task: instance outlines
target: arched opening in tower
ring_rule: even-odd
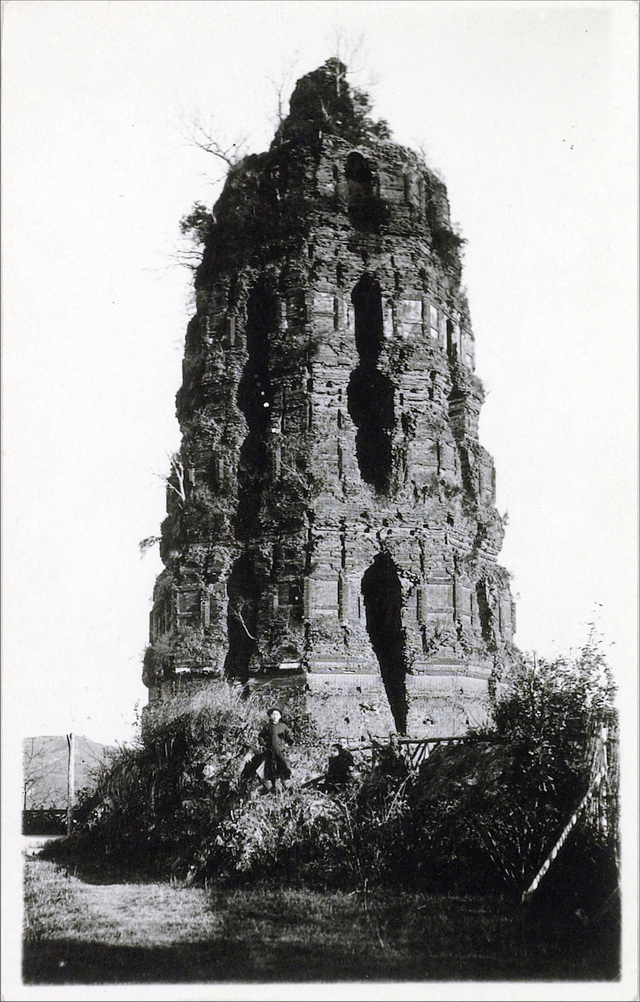
[[[379,370],[378,365],[383,339],[383,319],[381,290],[378,282],[369,275],[364,275],[355,287],[351,296],[354,307],[355,340],[360,362],[352,373],[347,392],[348,411],[357,428],[356,443],[356,455],[362,478],[379,493],[386,493],[390,486],[392,470],[392,433],[395,421],[394,412],[394,386],[388,376]]]
[[[475,501],[474,479],[470,459],[469,450],[466,443],[466,398],[463,391],[455,387],[451,391],[448,398],[448,407],[449,423],[454,436],[458,452],[462,482],[465,493],[470,500]]]
[[[227,584],[228,605],[227,612],[228,651],[225,663],[225,674],[230,678],[244,682],[248,678],[251,662],[258,649],[257,643],[258,616],[260,596],[260,589],[251,555],[246,552],[234,562]]]
[[[270,340],[277,330],[278,320],[278,305],[276,295],[262,283],[258,283],[251,291],[247,305],[246,338],[247,360],[238,386],[237,403],[247,422],[248,433],[241,447],[238,468],[239,492],[237,522],[238,534],[240,538],[246,537],[254,526],[260,510],[262,488],[268,465],[267,438],[274,396],[270,373]]]
[[[493,614],[491,606],[489,602],[487,584],[485,580],[481,580],[476,585],[476,596],[482,637],[490,650],[495,650],[496,645],[493,624]]]
[[[371,170],[365,158],[359,153],[354,151],[347,156],[345,164],[345,177],[347,181],[347,195],[350,208],[360,206],[374,196],[374,184]]]
[[[384,204],[379,195],[379,188],[375,175],[366,159],[360,153],[353,151],[347,157],[345,163],[345,177],[347,184],[347,198],[349,217],[353,226],[360,230],[369,231],[379,231],[381,223],[385,221],[387,217]]]
[[[406,733],[408,707],[407,702],[406,679],[407,672],[404,634],[401,615],[401,587],[397,572],[392,560],[387,554],[379,554],[362,578],[362,592],[365,606],[367,631],[380,666],[382,679],[397,730],[401,733]]]
[[[381,289],[379,283],[371,275],[365,274],[358,282],[352,292],[351,298],[354,308],[355,338],[357,350],[362,363],[375,366],[378,361],[382,347],[384,333],[383,328],[383,317]]]

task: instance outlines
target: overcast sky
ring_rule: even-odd
[[[250,150],[266,149],[273,134],[276,98],[271,80],[308,73],[336,51],[336,31],[351,45],[362,35],[356,70],[399,142],[421,147],[448,184],[452,213],[467,240],[464,276],[477,343],[477,371],[488,392],[479,432],[496,462],[499,512],[510,514],[501,561],[513,575],[520,647],[550,656],[582,645],[595,613],[624,692],[635,686],[637,520],[636,515],[636,56],[636,3],[321,2],[22,2],[4,8],[4,248],[3,345],[4,447],[4,714],[25,735],[76,731],[101,742],[129,739],[137,705],[147,701],[140,677],[153,584],[161,566],[156,550],[140,558],[137,542],[159,531],[165,504],[162,476],[179,441],[174,407],[189,309],[189,272],[176,265],[180,219],[197,199],[211,205],[219,192],[219,163],[187,144],[181,122],[213,120],[217,133],[233,141],[247,135]]]

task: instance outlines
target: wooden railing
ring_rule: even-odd
[[[66,809],[44,808],[40,809],[25,809],[22,813],[22,833],[26,835],[35,835],[39,836],[64,834],[67,813]]]
[[[377,752],[385,751],[395,746],[398,752],[412,770],[418,769],[430,756],[436,749],[442,746],[468,745],[484,743],[491,744],[500,743],[502,738],[494,736],[460,735],[456,736],[437,736],[424,738],[398,737],[385,741],[373,741],[366,743],[346,744],[350,751],[356,751],[371,755],[372,761],[375,762]]]
[[[442,746],[453,746],[463,744],[494,743],[499,742],[500,738],[492,737],[478,737],[474,735],[465,736],[433,737],[420,739],[408,738],[399,738],[398,742],[401,752],[412,769],[416,769],[429,758],[433,751]]]

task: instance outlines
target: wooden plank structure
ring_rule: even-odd
[[[556,858],[582,813],[588,810],[603,832],[608,832],[612,820],[610,816],[611,811],[609,785],[608,727],[602,725],[592,745],[592,756],[589,788],[571,816],[532,882],[522,895],[521,902],[528,903]]]
[[[401,753],[411,768],[416,769],[429,758],[433,751],[442,746],[453,746],[462,744],[497,743],[502,739],[495,737],[481,737],[473,735],[466,736],[447,737],[413,738],[398,738],[398,742]]]
[[[22,812],[22,834],[39,836],[56,835],[63,835],[66,831],[67,809],[43,808],[45,809],[27,809]]]
[[[351,751],[371,754],[373,765],[376,751],[389,747],[392,740],[397,746],[399,754],[403,757],[412,771],[418,769],[430,756],[438,748],[444,746],[466,745],[482,743],[496,744],[502,742],[502,738],[494,736],[463,735],[465,736],[437,736],[424,738],[396,737],[387,742],[356,743],[346,742],[345,746]]]

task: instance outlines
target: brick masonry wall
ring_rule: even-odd
[[[451,231],[446,189],[412,152],[372,134],[358,137],[320,130],[299,111],[265,155],[249,158],[232,171],[218,205],[196,284],[198,310],[187,331],[182,384],[177,401],[183,439],[179,458],[184,490],[170,490],[161,546],[165,568],[156,585],[144,677],[154,700],[170,690],[172,677],[230,677],[250,685],[261,673],[298,672],[299,685],[322,725],[344,736],[400,729],[415,733],[458,733],[487,716],[487,680],[513,657],[513,605],[506,572],[497,562],[504,529],[496,508],[493,460],[477,441],[483,389],[474,372],[474,340],[460,276],[459,238]]]

